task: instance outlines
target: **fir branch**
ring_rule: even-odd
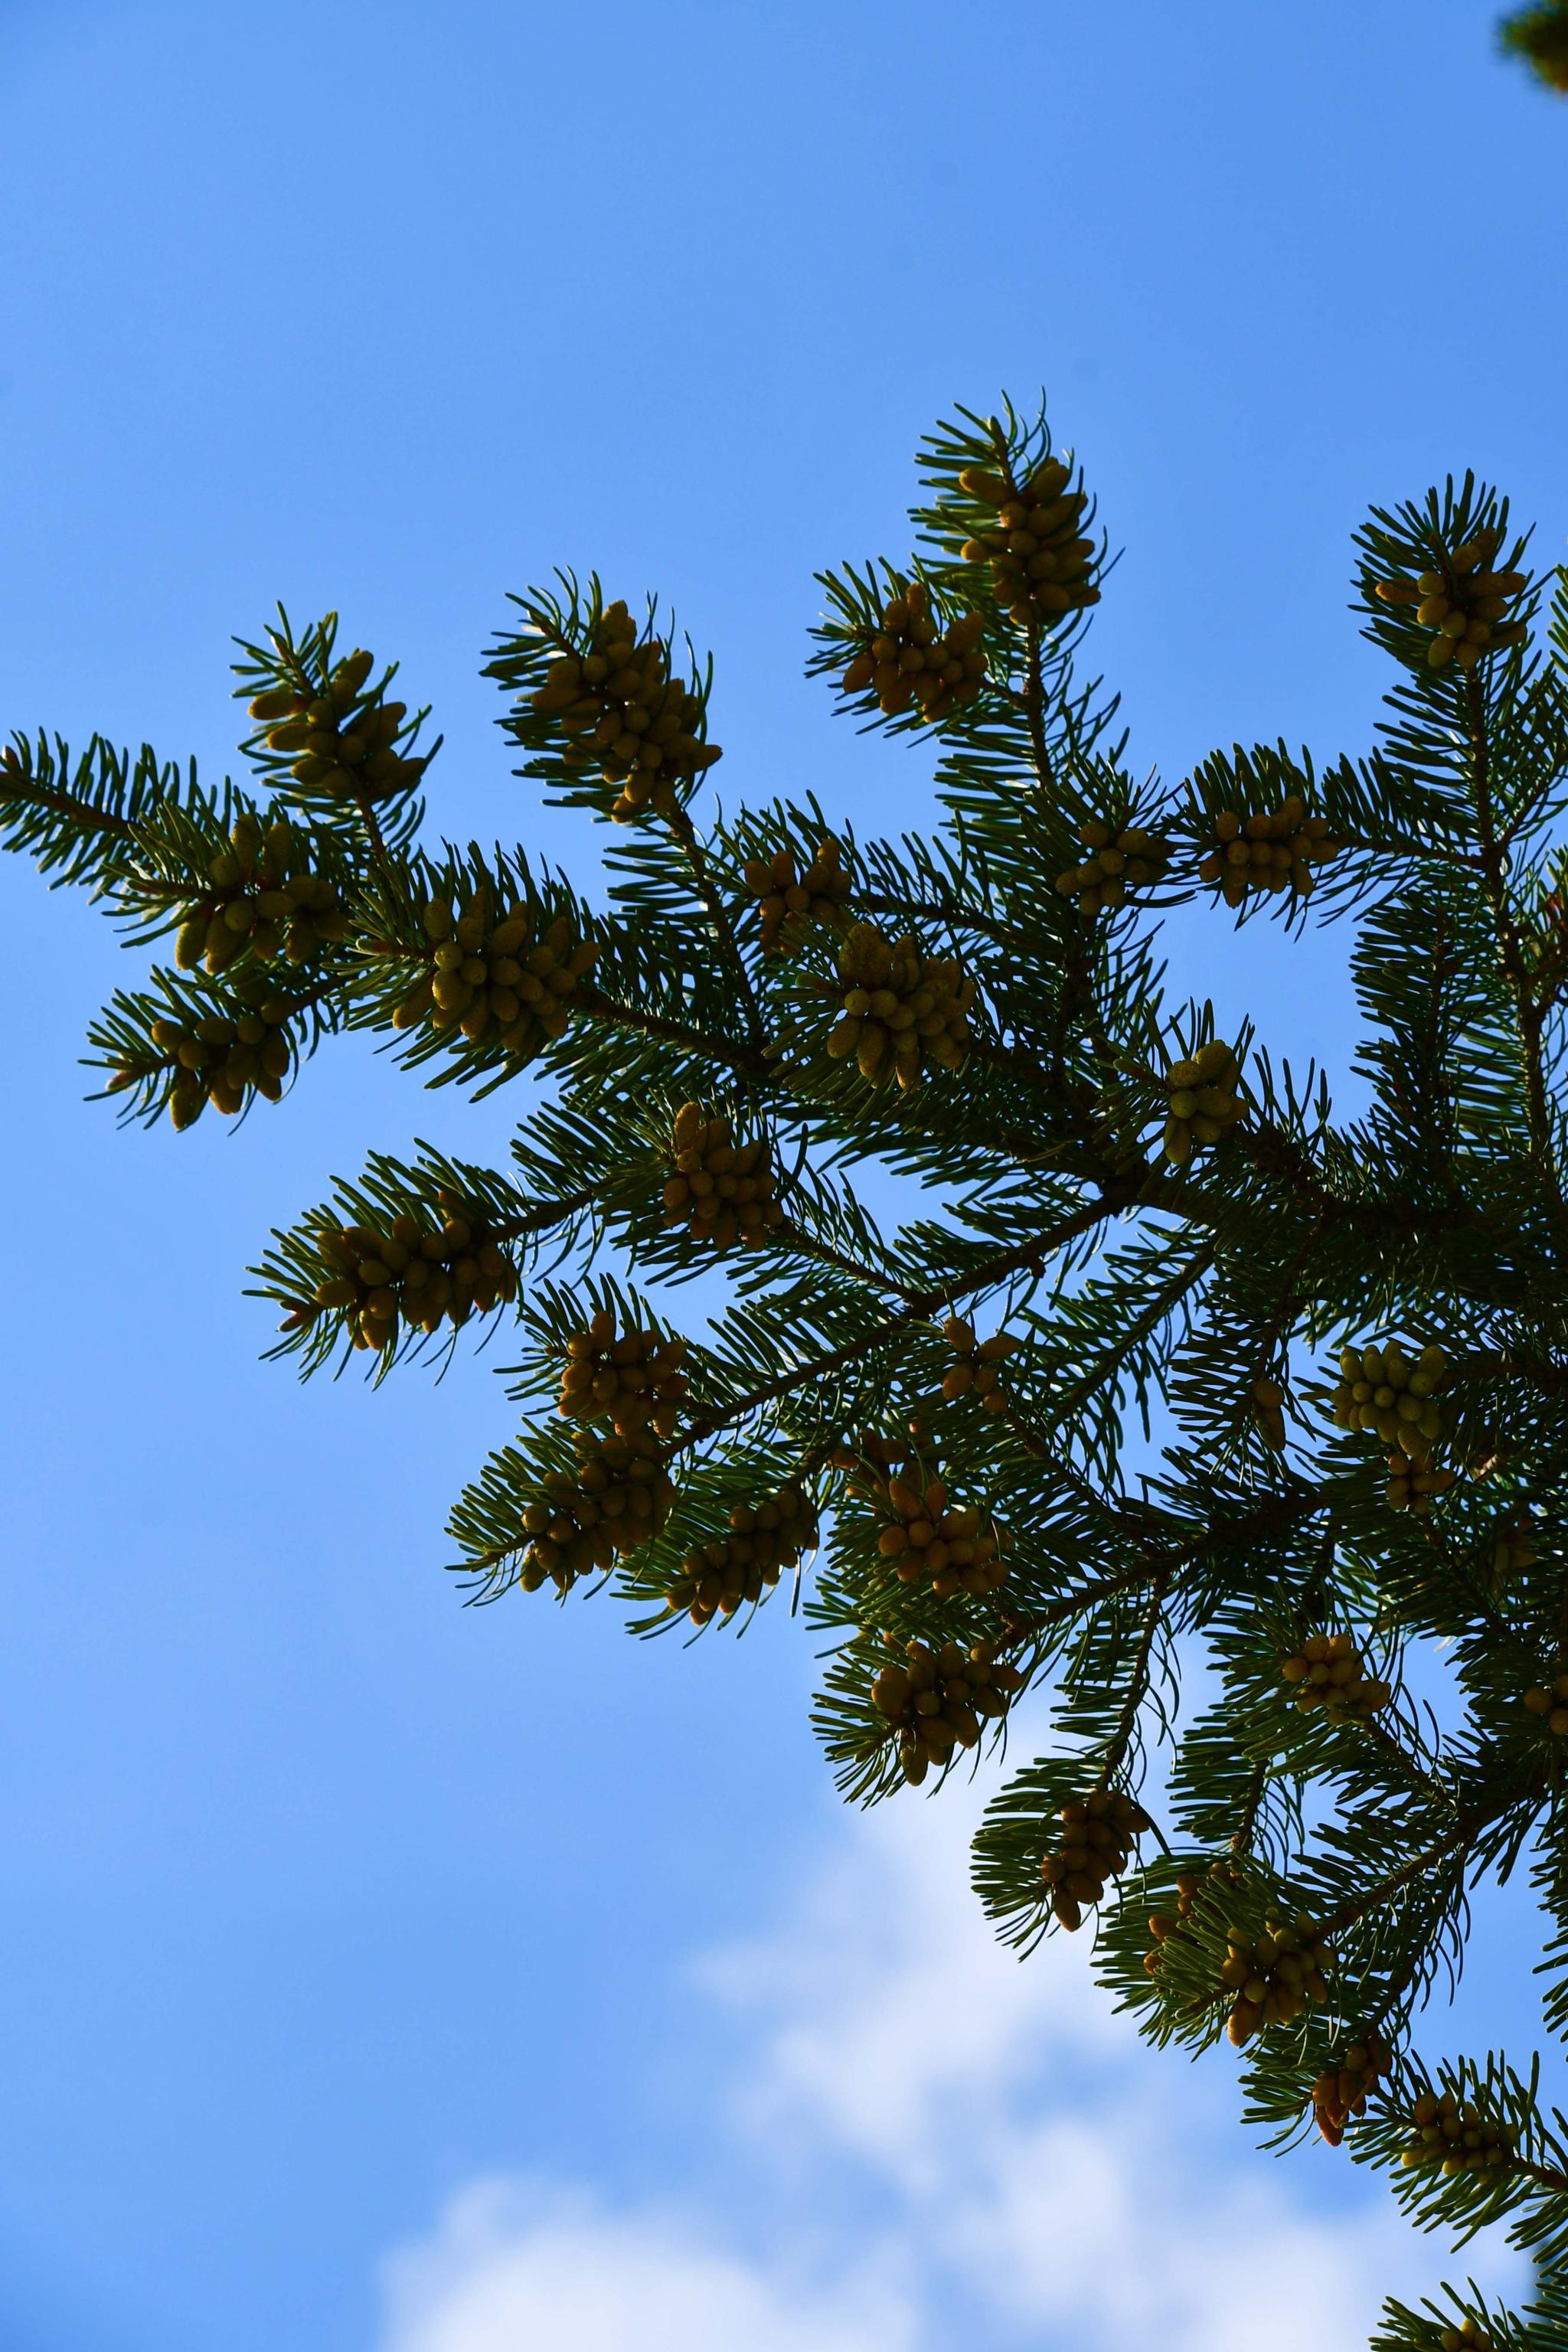
[[[1464,1861],[1481,1832],[1519,1801],[1518,1791],[1512,1789],[1487,1802],[1462,1809],[1452,1829],[1331,1912],[1320,1924],[1323,1937],[1331,1941],[1393,1899],[1394,1895],[1446,1864]]]
[[[173,935],[174,963],[111,1003],[89,1046],[124,1114],[243,1114],[337,1029],[378,1035],[404,1066],[487,1092],[531,1070],[530,1110],[505,1175],[421,1150],[410,1167],[377,1154],[255,1268],[304,1370],[360,1352],[374,1378],[510,1314],[521,1333],[510,1394],[562,1404],[493,1454],[451,1522],[477,1598],[615,1580],[637,1630],[745,1622],[828,1525],[805,1613],[833,1642],[819,1717],[848,1796],[877,1801],[995,1738],[1026,1685],[1054,1676],[1053,1741],[988,1811],[975,1881],[1005,1935],[1031,1948],[1052,1924],[1041,1860],[1079,1855],[1061,1924],[1098,1904],[1104,1974],[1155,2041],[1246,2041],[1251,2112],[1289,2136],[1309,2113],[1395,2179],[1415,2215],[1468,2231],[1500,2218],[1542,2267],[1532,2344],[1568,2311],[1568,2129],[1499,2055],[1438,2073],[1448,2116],[1468,2100],[1512,2155],[1489,2168],[1399,2165],[1426,2074],[1403,2047],[1415,2007],[1462,1958],[1474,1898],[1523,1857],[1555,1924],[1544,1967],[1568,1952],[1568,1470],[1563,1087],[1568,1081],[1568,576],[1558,576],[1548,653],[1529,643],[1541,602],[1502,499],[1468,475],[1372,517],[1358,537],[1361,622],[1396,677],[1372,749],[1323,764],[1279,742],[1214,753],[1176,790],[1129,780],[1114,698],[1076,667],[1109,564],[1089,491],[1046,428],[1005,403],[942,422],[922,449],[917,558],[831,571],[809,667],[850,711],[936,759],[937,831],[858,841],[810,797],[698,826],[712,667],[588,578],[527,592],[490,661],[527,775],[618,830],[605,856],[605,912],[516,851],[417,847],[420,727],[366,651],[338,656],[335,615],[242,648],[258,797],[137,753],[17,736],[0,768],[0,838],[103,900],[134,947]],[[1209,1006],[1166,1007],[1156,918],[1203,891],[1281,937],[1349,913],[1369,1109],[1348,1125],[1243,1027],[1246,1087],[1172,1083],[1215,1034]],[[1125,1838],[1143,1727],[1171,1728],[1185,1665],[1203,1650],[1217,1693],[1183,1736],[1169,1793],[1184,1851],[1137,1866]],[[1426,1728],[1406,1696],[1423,1645],[1443,1642],[1465,1713]],[[689,1343],[637,1284],[699,1278],[729,1294]],[[1303,1903],[1344,1943],[1337,1970],[1275,1970]],[[1382,2347],[1418,2352],[1437,2325],[1392,2305]],[[887,965],[845,942],[881,921],[916,943]],[[884,1243],[868,1186],[922,1196]],[[1356,2047],[1386,2078],[1369,2106]]]
[[[1142,1589],[1150,1582],[1151,1572],[1146,1564],[1098,1579],[1089,1584],[1034,1607],[1016,1619],[1020,1633],[1037,1633],[1074,1621],[1102,1602]]]
[[[804,1232],[799,1225],[785,1218],[775,1230],[773,1238],[780,1246],[847,1274],[857,1282],[901,1298],[913,1312],[919,1312],[922,1294],[885,1269],[867,1265]]]
[[[1102,1759],[1099,1785],[1107,1785],[1121,1768],[1147,1692],[1151,1660],[1171,1581],[1171,1569],[1156,1572],[1128,1678],[1126,1696]]]
[[[1104,1202],[1093,1202],[1024,1244],[967,1270],[960,1280],[929,1288],[910,1298],[904,1311],[849,1341],[794,1366],[742,1396],[727,1400],[722,1406],[696,1416],[681,1440],[679,1450],[689,1449],[777,1400],[903,1338],[914,1324],[927,1320],[941,1308],[995,1286],[1015,1272],[1030,1270],[1102,1221],[1109,1212]]]
[[[1047,796],[1055,793],[1056,775],[1045,727],[1045,690],[1039,633],[1032,623],[1027,629],[1024,686],[1013,697],[1015,704],[1024,714],[1039,790]]]
[[[1568,1230],[1568,1204],[1564,1199],[1542,1058],[1542,1012],[1535,1000],[1508,890],[1505,861],[1493,814],[1492,775],[1486,694],[1480,678],[1473,670],[1466,683],[1465,704],[1469,742],[1471,780],[1479,833],[1481,867],[1502,968],[1511,994],[1521,1048],[1532,1154],[1539,1174],[1549,1192],[1558,1222]]]
[[[61,817],[86,834],[105,833],[126,840],[135,837],[136,824],[114,810],[29,779],[26,783],[5,794],[25,807],[45,810]],[[10,772],[13,763],[7,759],[4,766]]]
[[[594,1184],[587,1184],[557,1199],[537,1203],[513,1218],[500,1221],[492,1230],[491,1237],[500,1242],[512,1242],[543,1233],[576,1215],[594,1204],[602,1188]]]
[[[721,1063],[737,1073],[754,1077],[777,1076],[780,1073],[760,1047],[742,1046],[711,1033],[700,1031],[647,1011],[618,1002],[593,986],[584,986],[576,992],[576,1003],[587,1016],[635,1030],[648,1037],[678,1045],[692,1055]]]
[[[1037,951],[1038,941],[1001,919],[946,896],[927,899],[857,890],[846,904],[848,913],[868,916],[891,916],[912,927],[928,921],[943,924],[953,929],[973,931],[1005,950],[1032,956]]]
[[[727,907],[716,887],[703,850],[686,810],[678,806],[668,822],[691,869],[693,879],[715,935],[738,987],[752,1045],[760,1048],[765,1033],[750,971],[740,949]]]
[[[1229,1842],[1230,1852],[1237,1855],[1245,1854],[1251,1843],[1268,1778],[1268,1765],[1260,1761],[1254,1767],[1248,1783],[1241,1816]]]

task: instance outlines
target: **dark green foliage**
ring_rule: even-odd
[[[1546,87],[1560,93],[1568,92],[1568,0],[1532,0],[1532,4],[1519,9],[1502,20],[1499,27],[1499,38],[1504,52],[1521,58]]]
[[[1531,579],[1504,501],[1471,478],[1371,518],[1358,542],[1357,614],[1392,666],[1384,722],[1364,751],[1323,759],[1278,744],[1217,751],[1173,787],[1130,775],[1111,698],[1076,665],[1110,563],[1080,472],[1010,408],[942,424],[921,450],[915,554],[829,572],[810,667],[861,722],[933,745],[945,821],[934,839],[858,840],[810,798],[693,821],[710,743],[710,666],[588,580],[527,593],[489,661],[524,775],[616,825],[595,905],[521,851],[432,838],[416,792],[429,756],[369,655],[338,656],[333,620],[244,649],[259,795],[110,749],[16,736],[0,775],[0,826],[54,879],[84,882],[139,943],[174,938],[176,962],[115,1003],[92,1032],[92,1058],[132,1114],[241,1112],[342,1029],[369,1029],[427,1077],[487,1093],[530,1074],[506,1170],[384,1154],[283,1232],[256,1273],[303,1372],[363,1357],[373,1378],[495,1328],[522,1426],[486,1461],[453,1512],[455,1565],[475,1600],[610,1585],[638,1633],[745,1628],[777,1586],[826,1648],[816,1724],[847,1796],[881,1801],[1015,1739],[1022,1687],[1049,1696],[1052,1736],[994,1801],[976,1844],[974,1885],[1003,1934],[1026,1948],[1092,1914],[1101,1977],[1154,2042],[1240,2042],[1248,2116],[1275,2144],[1313,2128],[1394,2176],[1416,2218],[1467,2232],[1499,2219],[1540,2262],[1536,2304],[1511,2320],[1465,2293],[1385,2316],[1382,2347],[1559,2346],[1568,2332],[1568,2135],[1538,2083],[1492,2053],[1427,2074],[1410,2042],[1415,2017],[1460,1965],[1472,1906],[1522,1864],[1546,1908],[1545,2022],[1567,2031],[1568,1345],[1563,996],[1568,982],[1568,586]],[[1363,1024],[1360,1116],[1337,1119],[1323,1076],[1280,1064],[1251,1024],[1220,1036],[1209,1004],[1164,1000],[1151,916],[1190,902],[1222,954],[1232,924],[1275,920],[1283,958],[1304,926],[1342,918]],[[693,1235],[671,1140],[683,1106],[765,1158],[776,1220],[730,1249]],[[674,1339],[684,1284],[704,1274],[726,1291],[647,1425],[609,1427],[643,1393],[603,1356],[627,1331]],[[968,1044],[952,1068],[935,1002],[865,984],[868,924],[963,985]],[[1404,2164],[1417,2105],[1449,2094],[1500,2152],[1487,2169]],[[973,646],[962,695],[898,686],[886,640],[948,663]],[[1073,1894],[1061,1852],[1105,1822],[1100,1893]],[[992,1334],[1011,1340],[994,1393],[955,1368]],[[1362,1712],[1319,1703],[1339,1657],[1372,1692]],[[1394,1342],[1406,1365],[1384,1393],[1364,1366]],[[822,1559],[799,1560],[820,1513]]]

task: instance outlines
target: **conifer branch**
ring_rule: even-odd
[[[1237,1825],[1229,1841],[1230,1853],[1238,1855],[1245,1853],[1250,1846],[1268,1776],[1268,1765],[1261,1761],[1255,1765],[1248,1780],[1241,1815]]]
[[[831,1266],[868,1287],[889,1293],[917,1311],[922,1293],[901,1282],[888,1270],[866,1265],[806,1234],[798,1224],[785,1218],[773,1231],[773,1239],[783,1247]]]
[[[1452,1812],[1457,1809],[1453,1793],[1395,1737],[1380,1717],[1373,1715],[1364,1724],[1364,1734],[1384,1760],[1387,1762],[1407,1787]]]
[[[1081,1616],[1100,1603],[1141,1590],[1150,1582],[1151,1571],[1145,1563],[1108,1576],[1031,1608],[1027,1613],[1012,1620],[1022,1633],[1042,1632]]]
[[[1102,1220],[1109,1212],[1104,1202],[1092,1202],[1016,1247],[966,1270],[961,1279],[929,1287],[910,1297],[903,1313],[888,1319],[851,1341],[807,1359],[719,1409],[697,1415],[675,1450],[685,1451],[799,1388],[819,1381],[902,1338],[916,1322],[926,1321],[942,1307],[994,1286],[1012,1274],[1035,1268]]]
[[[599,1194],[600,1187],[595,1183],[588,1183],[555,1200],[540,1202],[514,1218],[504,1220],[490,1229],[489,1237],[499,1243],[510,1243],[547,1231],[592,1206]]]
[[[752,1045],[759,1048],[766,1033],[749,971],[741,950],[726,905],[715,885],[701,845],[685,809],[677,804],[668,822],[688,861],[698,891],[721,949],[735,980]]]
[[[522,1395],[555,1388],[558,1405],[492,1454],[451,1521],[478,1597],[619,1582],[641,1633],[682,1619],[718,1636],[802,1575],[831,1511],[809,1612],[831,1642],[819,1722],[852,1799],[882,1798],[996,1737],[1029,1677],[1059,1664],[1058,1747],[1024,1765],[987,1813],[974,1883],[1016,1942],[1097,1914],[1102,1972],[1152,2039],[1210,2042],[1226,2005],[1257,2114],[1292,2131],[1303,2113],[1394,2168],[1404,2130],[1364,2095],[1394,2063],[1378,2031],[1458,1959],[1483,1879],[1505,1879],[1568,1778],[1568,1291],[1561,1105],[1568,884],[1568,713],[1559,669],[1524,649],[1537,609],[1503,499],[1468,476],[1371,519],[1358,539],[1362,618],[1397,678],[1372,751],[1323,764],[1271,745],[1213,755],[1177,789],[1128,783],[1108,701],[1073,672],[1109,553],[1089,493],[1046,430],[1004,403],[997,416],[960,409],[925,446],[916,562],[833,572],[810,666],[868,725],[938,753],[942,836],[858,843],[856,887],[829,814],[781,802],[701,834],[688,810],[709,766],[707,670],[590,579],[529,592],[490,660],[525,766],[555,800],[621,824],[605,916],[518,851],[421,847],[419,729],[367,651],[338,656],[335,615],[243,648],[255,796],[108,744],[19,740],[0,771],[5,840],[100,898],[133,947],[174,934],[174,959],[101,1016],[90,1049],[125,1114],[234,1117],[270,1100],[329,1031],[378,1031],[407,1068],[486,1094],[530,1068],[543,1083],[506,1176],[422,1150],[412,1169],[377,1154],[256,1269],[303,1370],[356,1350],[374,1380],[446,1333],[516,1318]],[[1347,1126],[1258,1049],[1250,1091],[1207,1006],[1166,1004],[1151,917],[1205,893],[1242,919],[1274,913],[1281,953],[1322,912],[1352,912],[1369,1108]],[[1568,2178],[1536,2090],[1491,2060],[1437,2100],[1491,2102],[1510,2166],[1399,2168],[1419,2214],[1468,2228],[1512,2208],[1543,2264],[1542,2311],[1568,2313]],[[1146,1717],[1175,1718],[1189,1645],[1207,1644],[1218,1695],[1181,1731],[1171,1798],[1188,1851],[1131,1867],[1143,1814],[1124,1786]],[[1450,1641],[1466,1721],[1426,1731],[1396,1692],[1430,1640]],[[702,1274],[731,1292],[696,1346],[635,1285]],[[928,1200],[885,1244],[861,1189],[866,1163]],[[1548,1848],[1535,1874],[1568,1955],[1568,1878]],[[991,1295],[1006,1328],[983,1339],[957,1308]],[[760,919],[753,940],[726,891],[737,860]],[[1289,1890],[1316,1888],[1329,1917],[1292,1927]],[[1322,1940],[1359,1928],[1338,1990]],[[1432,2331],[1395,2310],[1388,2352]]]
[[[1111,1499],[1074,1466],[1070,1460],[1052,1445],[1010,1395],[1002,1408],[1001,1417],[1027,1453],[1049,1470],[1054,1479],[1069,1491],[1089,1513],[1120,1533],[1127,1532],[1125,1498]],[[1139,1540],[1147,1535],[1146,1513],[1138,1518],[1134,1533]],[[1146,1571],[1139,1570],[1136,1581],[1144,1580]]]
[[[373,803],[367,793],[359,787],[353,795],[362,819],[372,856],[379,866],[386,862],[387,848]]]
[[[1150,1665],[1171,1579],[1170,1569],[1155,1573],[1127,1685],[1126,1695],[1102,1759],[1098,1785],[1106,1786],[1120,1769],[1147,1692]]]
[[[0,779],[6,786],[0,798],[14,800],[20,805],[41,808],[64,817],[86,833],[106,833],[126,839],[134,838],[140,830],[136,824],[113,811],[83,800],[77,795],[40,783],[14,766],[8,754],[0,770]]]
[[[1482,1831],[1519,1801],[1519,1792],[1511,1789],[1484,1804],[1464,1809],[1451,1830],[1335,1909],[1321,1924],[1321,1933],[1328,1940],[1339,1937],[1414,1883],[1447,1864],[1462,1863]]]
[[[648,1037],[677,1045],[693,1055],[706,1056],[748,1076],[778,1078],[780,1070],[761,1049],[737,1045],[731,1041],[617,1001],[593,986],[582,986],[574,992],[577,1007],[591,1018],[633,1029]]]
[[[1528,1118],[1534,1161],[1559,1223],[1568,1228],[1568,1203],[1564,1201],[1555,1139],[1547,1098],[1542,1051],[1542,1014],[1534,994],[1510,898],[1504,854],[1500,847],[1494,816],[1490,749],[1485,694],[1479,678],[1473,670],[1466,683],[1466,708],[1469,739],[1470,777],[1479,834],[1482,877],[1495,929],[1501,966],[1511,996],[1521,1042]]]
[[[1115,1378],[1120,1366],[1140,1343],[1152,1335],[1178,1307],[1188,1292],[1211,1271],[1215,1255],[1213,1243],[1207,1239],[1176,1269],[1142,1311],[1102,1354],[1091,1360],[1067,1390],[1052,1399],[1057,1418],[1069,1421],[1091,1397]]]
[[[930,922],[944,924],[954,929],[971,931],[1014,953],[1033,955],[1038,952],[1039,940],[963,903],[946,898],[931,900],[900,898],[880,893],[856,892],[847,903],[849,912],[864,916],[887,915],[910,926]]]
[[[1055,793],[1056,778],[1045,726],[1045,694],[1040,638],[1037,628],[1031,623],[1026,632],[1026,673],[1024,686],[1012,698],[1025,717],[1039,791],[1044,796]]]

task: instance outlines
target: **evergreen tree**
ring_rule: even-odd
[[[1108,555],[1080,470],[1014,409],[944,422],[923,446],[913,555],[827,572],[810,665],[847,714],[934,752],[943,822],[935,839],[857,840],[808,799],[699,821],[712,675],[659,619],[569,575],[525,594],[489,660],[524,776],[612,824],[600,905],[528,856],[432,837],[420,796],[435,747],[367,651],[340,652],[334,616],[242,646],[246,781],[215,787],[153,753],[16,735],[0,777],[5,838],[167,954],[91,1031],[92,1058],[127,1118],[242,1117],[342,1030],[381,1034],[408,1066],[483,1096],[532,1072],[507,1167],[382,1152],[274,1241],[256,1276],[303,1372],[361,1356],[374,1380],[504,1318],[527,1417],[455,1505],[455,1563],[472,1600],[610,1589],[640,1634],[740,1628],[784,1582],[828,1647],[816,1723],[849,1799],[896,1799],[999,1742],[1021,1692],[1050,1687],[1054,1738],[995,1798],[976,1842],[974,1884],[1003,1934],[1024,1948],[1091,1923],[1103,1981],[1153,2042],[1239,2049],[1250,2119],[1277,2145],[1310,2130],[1390,2175],[1408,2211],[1465,2235],[1496,2221],[1538,2260],[1534,2303],[1511,2317],[1464,2285],[1418,2313],[1389,2305],[1379,2347],[1558,2347],[1568,2341],[1568,2123],[1500,2051],[1428,2065],[1411,2038],[1431,1988],[1460,1958],[1475,1895],[1526,1866],[1548,1917],[1546,2021],[1568,2030],[1568,1466],[1563,1005],[1568,973],[1568,575],[1557,574],[1549,624],[1505,500],[1471,477],[1371,517],[1359,536],[1356,606],[1394,680],[1373,748],[1321,763],[1278,742],[1215,752],[1175,789],[1131,780],[1110,701],[1079,660]],[[1192,901],[1214,930],[1352,914],[1364,1111],[1336,1121],[1326,1084],[1163,992],[1152,917]],[[727,1303],[697,1335],[671,1328],[670,1297],[703,1271],[727,1277]],[[865,1198],[868,1163],[925,1195],[890,1234]],[[1212,1696],[1184,1724],[1182,1673],[1202,1660]]]
[[[1499,38],[1505,53],[1521,58],[1545,86],[1556,91],[1568,93],[1568,0],[1534,0],[1500,21]]]

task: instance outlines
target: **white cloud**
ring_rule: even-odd
[[[776,2265],[750,2263],[695,2235],[678,2212],[612,2215],[584,2199],[563,2200],[510,2181],[476,2184],[453,2201],[431,2242],[395,2256],[388,2267],[389,2323],[384,2352],[912,2352],[913,2315],[897,2285],[868,2273],[821,2288],[791,2277]]]
[[[912,2194],[930,2193],[952,2165],[952,2127],[960,2116],[967,2137],[1016,2097],[1021,2076],[1035,2076],[1055,2049],[1104,2063],[1134,2039],[1089,1977],[1087,1938],[1059,1940],[1047,1956],[1025,1963],[996,1937],[967,1885],[973,1810],[944,1791],[944,1802],[887,1805],[869,1816],[853,1816],[795,1901],[785,1927],[696,1963],[702,1981],[755,2021],[760,2037],[740,2100],[754,2122],[797,2135],[812,2151],[826,2138],[875,2164]]]
[[[1316,2217],[1299,2207],[1280,2180],[1249,2179],[1215,2161],[1209,2147],[1185,2151],[1168,2111],[1128,2099],[1117,2109],[1001,2135],[989,2145],[963,2198],[945,2214],[942,2252],[949,2263],[981,2283],[996,2311],[1025,2322],[1063,2326],[1074,2345],[1104,2348],[1156,2342],[1171,2352],[1248,2352],[1261,2339],[1275,2352],[1317,2352],[1327,2342],[1350,2347],[1363,2340],[1387,2291],[1414,2294],[1432,2283],[1430,2252],[1418,2250],[1386,2200],[1364,2211]]]
[[[1091,1979],[1089,1937],[1058,1937],[1026,1962],[996,1941],[967,1886],[967,1844],[980,1801],[888,1807],[851,1822],[778,1933],[699,1963],[704,1980],[749,2011],[758,2035],[740,2107],[750,2126],[808,2161],[846,2150],[898,2193],[916,2267],[990,2314],[996,2343],[1024,2338],[1094,2352],[1154,2340],[1170,2352],[1244,2352],[1263,2337],[1279,2352],[1363,2340],[1389,2291],[1417,2297],[1437,2281],[1437,2248],[1405,2225],[1382,2183],[1317,2146],[1274,2165],[1241,2136],[1226,2051],[1199,2063],[1146,2049]]]
[[[696,2218],[700,2200],[621,2213],[489,2183],[459,2197],[429,2242],[395,2259],[385,2352],[936,2352],[959,2326],[971,2352],[1027,2343],[1035,2352],[1108,2352],[1158,2340],[1163,2352],[1296,2352],[1363,2341],[1388,2291],[1415,2300],[1441,2276],[1441,2247],[1405,2228],[1382,2183],[1320,2148],[1273,2166],[1237,2129],[1235,2089],[1221,2054],[1200,2063],[1145,2051],[1090,1981],[1086,1937],[1060,1938],[1026,1964],[995,1942],[967,1887],[966,1845],[975,1804],[894,1804],[845,1822],[771,1931],[693,1964],[702,1986],[740,2015],[748,2039],[721,2131],[742,2142],[721,2229]],[[1505,2286],[1509,2266],[1471,2249],[1466,2264],[1486,2285]]]

